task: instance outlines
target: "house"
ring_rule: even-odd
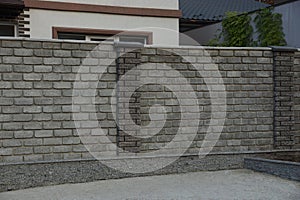
[[[209,41],[214,37],[217,30],[221,28],[221,22],[227,12],[231,11],[235,11],[239,13],[250,13],[269,6],[268,4],[263,3],[253,0],[196,0],[179,0],[180,7],[183,16],[180,20],[180,32],[192,38],[202,45],[207,45]],[[183,45],[193,45],[185,42],[186,41],[181,41],[180,44]]]
[[[217,33],[222,29],[222,20],[226,11],[236,11],[240,13],[247,13],[255,15],[255,11],[264,8],[270,7],[271,5],[252,0],[229,0],[225,1],[221,0],[180,0],[180,7],[183,13],[183,15],[180,21],[180,31],[193,39],[197,42],[197,45],[208,45],[209,41],[214,38]],[[285,34],[285,38],[288,46],[300,48],[300,42],[299,38],[300,32],[300,21],[298,20],[300,17],[300,0],[273,0],[274,12],[282,14],[283,28]],[[186,42],[186,40],[179,43],[182,45],[194,45],[195,42],[191,41]]]
[[[0,32],[1,36],[12,36],[27,37],[41,39],[54,39],[100,41],[108,39],[122,41],[135,41],[149,44],[178,45],[179,37],[177,33],[179,29],[179,20],[181,13],[179,9],[178,0],[132,0],[128,1],[110,0],[26,0],[22,1],[18,0],[0,0],[0,8],[6,10],[4,6],[9,5],[11,11],[7,15],[2,17],[1,20],[9,16],[13,18],[10,22],[16,29],[14,33],[6,34]],[[113,36],[126,30],[126,34],[111,38]],[[162,29],[169,29],[174,30],[174,34],[165,31]],[[159,27],[155,29],[150,27]]]

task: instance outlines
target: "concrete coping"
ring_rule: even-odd
[[[272,50],[273,51],[288,52],[295,52],[300,50],[294,47],[280,46],[271,46]]]
[[[290,47],[279,46],[263,47],[223,47],[203,46],[188,46],[182,45],[184,46],[172,45],[145,45],[145,48],[150,48],[177,49],[187,49],[214,50],[254,50],[260,51],[258,50],[265,51],[299,51],[300,53],[300,48]],[[81,40],[75,41],[70,40],[52,39],[39,39],[35,38],[17,37],[0,37],[0,41],[22,41],[43,42],[63,43],[84,44],[96,44],[100,43],[96,41],[79,41]],[[113,43],[109,42],[100,42],[106,45],[114,45]]]
[[[144,47],[154,48],[171,49],[188,49],[211,50],[245,50],[262,51],[271,51],[272,49],[273,48],[267,47],[222,47],[204,46],[181,46],[171,45],[167,46],[163,45],[147,45]]]
[[[274,163],[281,164],[286,164],[291,165],[300,166],[300,163],[296,162],[288,161],[281,160],[277,160],[262,158],[245,158],[245,160],[259,161],[264,162]]]
[[[145,45],[145,48],[153,48],[172,49],[185,49],[214,50],[254,50],[260,51],[264,50],[267,51],[271,51],[272,49],[273,48],[265,47],[222,47],[202,46],[188,46],[168,45]],[[2,41],[23,41],[42,42],[62,43],[82,44],[99,44],[99,42],[95,41],[79,41],[81,40],[75,41],[70,40],[50,39],[39,39],[35,38],[15,37],[0,37],[1,42]],[[101,42],[102,44],[109,45],[114,45],[113,43],[109,42]]]

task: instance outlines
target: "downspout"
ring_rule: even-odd
[[[120,61],[119,61],[121,53],[121,48],[143,48],[144,46],[144,44],[136,42],[116,42],[115,41],[114,46],[116,53],[116,131],[117,129],[116,138],[116,147],[117,145],[116,151],[116,155],[119,156],[119,151],[120,137],[120,133],[119,120],[120,122],[119,115],[119,103],[120,95],[119,97],[120,89],[119,83],[120,77]]]

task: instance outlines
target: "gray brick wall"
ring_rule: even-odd
[[[0,84],[0,162],[5,163],[78,159],[93,158],[80,140],[73,121],[72,108],[72,94],[77,73],[80,65],[89,66],[89,75],[80,74],[82,88],[88,87],[89,82],[99,80],[97,74],[106,64],[110,64],[101,78],[101,82],[97,86],[98,91],[95,98],[95,103],[98,121],[111,141],[129,152],[146,152],[155,150],[165,145],[174,138],[179,125],[180,117],[179,106],[176,98],[169,89],[158,84],[153,84],[140,87],[131,99],[130,110],[131,117],[137,125],[147,125],[149,121],[149,108],[156,103],[166,106],[167,120],[163,131],[151,138],[145,139],[130,136],[121,130],[119,134],[119,142],[116,138],[118,134],[110,103],[116,97],[111,95],[116,83],[116,63],[103,63],[106,58],[115,58],[116,52],[112,45],[102,45],[98,50],[93,52],[90,59],[84,59],[97,45],[90,43],[80,43],[21,40],[0,40],[0,71],[1,75]],[[229,152],[273,150],[273,54],[271,49],[247,48],[242,49],[226,48],[212,48],[207,50],[213,60],[217,64],[224,81],[227,93],[227,114],[224,128],[220,138],[213,151],[218,152]],[[199,98],[200,104],[203,109],[200,114],[201,126],[193,143],[186,153],[196,153],[202,143],[209,120],[212,116],[209,93],[203,79],[190,64],[203,64],[203,70],[210,67],[202,63],[208,58],[208,54],[201,49],[191,48],[166,49],[152,48],[146,48],[142,50],[125,54],[119,59],[120,65],[120,77],[140,64],[147,63],[155,64],[166,63],[187,78]],[[73,110],[81,113],[80,118],[90,120],[91,102],[80,102],[74,102]],[[130,81],[123,84],[131,83],[133,87],[140,82],[140,78],[157,75],[146,72],[131,77]],[[294,100],[295,104],[294,111],[297,119],[299,109],[298,94],[295,89]],[[89,129],[89,123],[79,129],[89,135],[98,134]],[[128,98],[126,91],[120,91],[120,103],[118,107],[122,108],[122,98]],[[299,142],[299,136],[296,136],[300,127],[297,122],[294,140]],[[299,66],[299,53],[296,53],[295,66]],[[296,72],[293,80],[298,84],[299,73]],[[184,60],[176,54],[184,55],[189,60]],[[132,129],[125,124],[123,129]],[[107,150],[99,148],[95,152]],[[144,133],[136,132],[137,136]],[[113,154],[115,149],[109,149]]]
[[[294,148],[299,150],[300,146],[300,52],[298,49],[298,52],[295,52],[294,68],[293,72],[294,71],[293,83],[294,89],[293,106],[294,116],[295,121],[294,128],[294,138],[293,138],[295,142]]]

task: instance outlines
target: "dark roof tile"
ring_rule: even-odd
[[[253,11],[264,8],[269,6],[270,5],[264,3],[258,2],[254,0],[179,0],[180,10],[181,10],[183,14],[182,19],[198,20],[209,21],[218,21],[222,20],[226,12],[231,11],[236,11],[240,13]]]

